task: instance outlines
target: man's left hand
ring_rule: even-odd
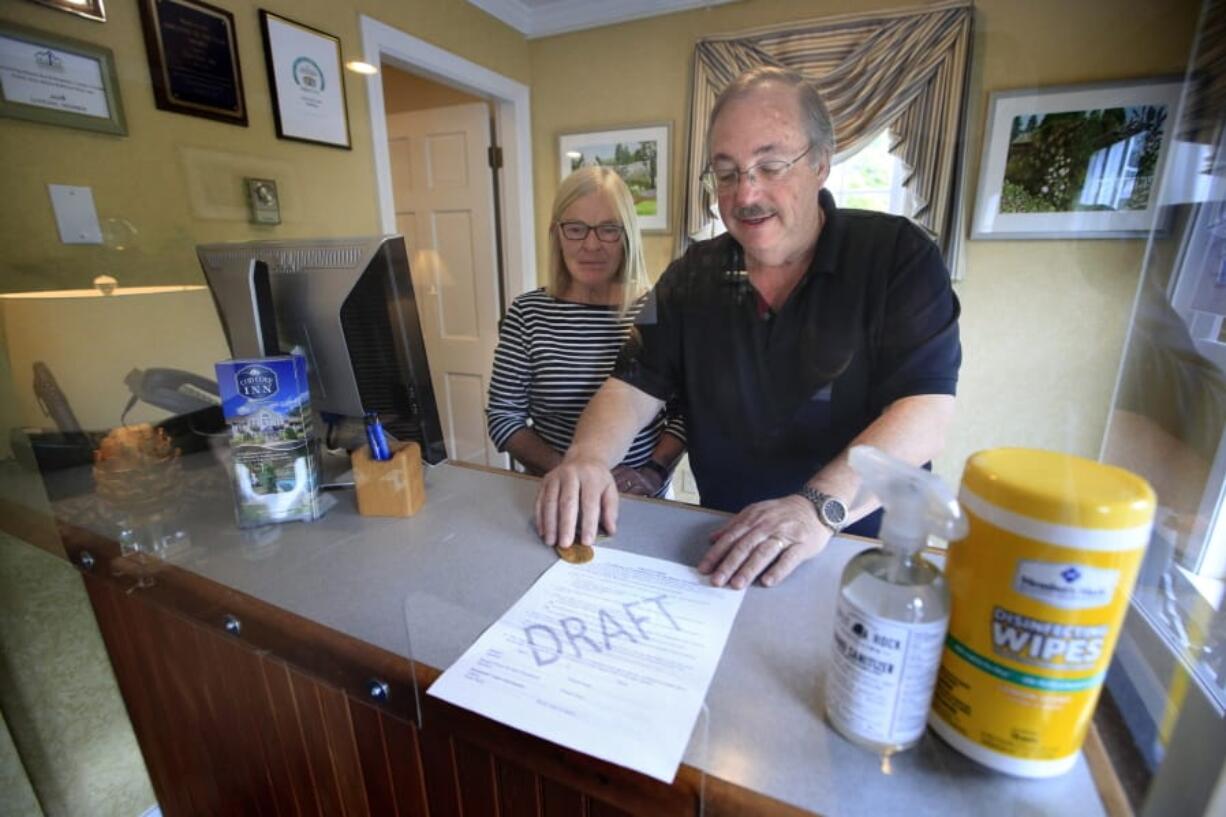
[[[751,504],[711,534],[712,544],[696,568],[702,573],[710,575],[714,586],[730,585],[734,589],[744,588],[761,575],[761,584],[771,586],[783,580],[800,564],[821,552],[831,538],[831,531],[819,522],[811,504],[801,496],[787,496]]]

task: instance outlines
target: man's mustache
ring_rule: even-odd
[[[744,206],[734,208],[733,213],[734,217],[740,220],[745,220],[763,218],[773,215],[774,211],[765,208],[760,205],[755,204],[753,205]]]

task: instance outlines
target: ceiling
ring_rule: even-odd
[[[609,25],[632,20],[692,9],[722,5],[737,0],[468,0],[468,2],[519,31],[529,39]]]

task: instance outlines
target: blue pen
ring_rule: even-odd
[[[372,460],[382,461],[391,460],[391,454],[384,430],[379,419],[377,412],[372,411],[366,413],[365,418],[366,433],[371,453]]]

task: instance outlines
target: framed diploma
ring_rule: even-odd
[[[0,22],[0,116],[121,135],[127,134],[112,51],[104,47],[40,31]]]
[[[336,37],[261,9],[260,17],[268,76],[273,105],[277,136],[286,139],[315,143],[345,149],[351,148],[346,99],[342,72],[340,40]]]
[[[156,104],[159,109],[198,116],[243,126],[248,124],[233,14],[198,0],[138,0]]]

